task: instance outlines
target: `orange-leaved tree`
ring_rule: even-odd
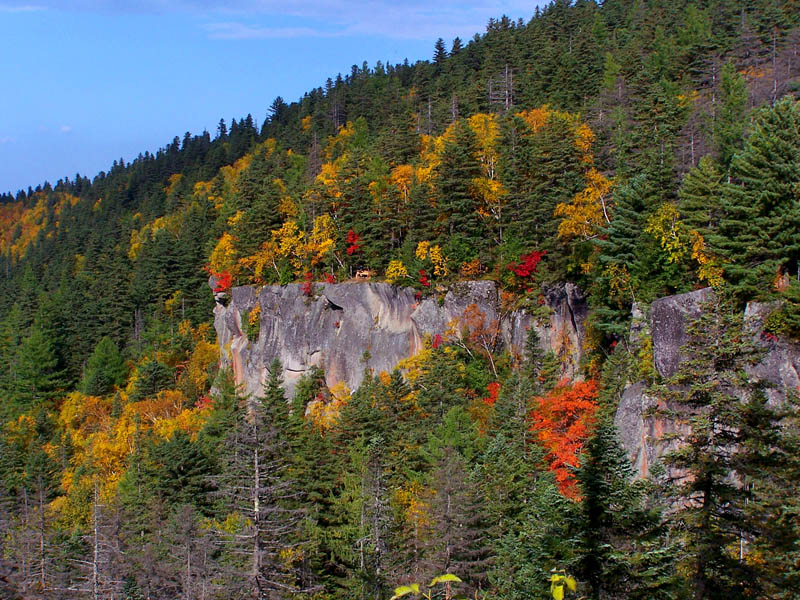
[[[534,399],[531,414],[531,428],[547,452],[547,459],[558,483],[560,491],[566,496],[575,499],[579,496],[573,471],[579,464],[579,454],[594,425],[597,408],[598,385],[596,380],[591,379],[583,382],[569,382],[563,379],[549,394]]]

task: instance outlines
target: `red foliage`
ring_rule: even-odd
[[[223,292],[227,292],[231,289],[232,285],[232,275],[226,271],[221,273],[212,273],[213,276],[217,277],[217,285],[213,289],[213,293]]]
[[[487,386],[488,397],[483,398],[483,400],[487,405],[492,406],[495,404],[498,399],[501,386],[499,382],[490,382]]]
[[[510,263],[508,267],[516,276],[523,278],[531,278],[536,272],[538,265],[546,254],[546,251],[533,251],[533,252],[520,256],[520,263]]]
[[[418,302],[419,301],[422,299],[422,295],[421,291],[417,291],[415,294],[415,298]]]
[[[210,408],[213,407],[213,399],[207,395],[202,395],[195,404],[195,408],[200,409]]]
[[[430,287],[430,282],[428,278],[424,269],[420,269],[419,274],[419,283],[425,287]]]
[[[432,342],[432,348],[434,349],[438,349],[441,345],[443,343],[443,339],[442,335],[438,333],[434,335]]]
[[[331,273],[327,273],[326,276],[326,283],[331,284],[332,284],[336,283],[336,279],[335,275]]]
[[[305,295],[310,297],[313,293],[313,274],[309,271],[305,273],[304,279],[305,280],[301,287],[302,290]]]
[[[578,499],[578,492],[573,472],[579,463],[579,454],[594,424],[597,407],[598,384],[594,379],[583,382],[570,383],[564,380],[546,396],[534,399],[534,407],[531,413],[531,431],[535,432],[539,440],[547,451],[547,458],[550,468],[554,472],[561,492],[569,498]]]
[[[360,236],[351,229],[347,232],[346,241],[348,245],[346,252],[348,255],[352,255],[360,251],[361,246],[358,242],[361,240]]]

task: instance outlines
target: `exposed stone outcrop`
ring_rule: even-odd
[[[643,321],[641,310],[636,306],[640,318],[633,321],[631,337],[641,341],[647,335],[651,335],[654,367],[661,377],[667,378],[675,374],[682,360],[682,346],[688,342],[687,326],[701,314],[702,305],[713,297],[711,287],[687,293],[658,299],[650,306],[649,319]],[[673,447],[675,442],[667,443],[661,440],[665,434],[679,432],[674,422],[648,413],[655,408],[675,408],[663,406],[659,400],[648,395],[646,385],[642,381],[631,383],[623,392],[615,418],[621,439],[639,475],[646,476],[652,464]],[[763,321],[775,306],[750,302],[744,314],[746,328],[764,352],[761,360],[747,371],[752,377],[768,382],[767,394],[772,402],[782,402],[788,392],[800,390],[800,345],[763,335]]]
[[[522,354],[529,327],[537,329],[543,349],[551,349],[561,357],[564,377],[576,377],[582,353],[587,306],[581,291],[571,283],[548,286],[543,295],[548,309],[536,316],[525,310],[502,314],[497,286],[491,280],[455,283],[442,297],[431,296],[418,302],[412,288],[400,288],[384,283],[315,284],[312,296],[307,296],[299,284],[258,288],[248,286],[232,288],[229,297],[216,294],[215,325],[220,346],[223,366],[230,366],[237,381],[247,392],[258,395],[261,391],[269,364],[276,358],[282,363],[287,392],[291,395],[299,378],[314,365],[324,369],[329,386],[342,381],[351,389],[358,388],[366,366],[375,372],[390,371],[401,361],[422,349],[425,335],[444,334],[451,322],[461,317],[468,306],[475,304],[486,317],[485,324],[498,323],[498,345],[518,354]],[[261,308],[259,335],[256,341],[248,341],[242,321],[257,305]]]

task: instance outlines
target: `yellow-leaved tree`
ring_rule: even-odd
[[[603,226],[610,223],[610,213],[608,203],[613,184],[612,180],[606,177],[595,168],[590,168],[585,176],[586,185],[582,191],[575,195],[569,203],[559,203],[555,209],[554,215],[563,218],[558,227],[558,234],[561,239],[566,240],[578,239],[583,240],[591,239],[597,236]]]

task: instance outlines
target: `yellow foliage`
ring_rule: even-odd
[[[394,284],[403,279],[408,277],[408,271],[401,261],[397,260],[391,260],[386,270],[385,277],[386,281],[391,284]]]
[[[692,241],[692,250],[691,257],[696,260],[699,266],[697,272],[699,279],[706,282],[713,287],[719,287],[723,282],[723,270],[719,260],[714,254],[707,249],[703,236],[696,231],[692,231],[690,234]]]
[[[443,251],[439,245],[432,245],[427,241],[420,241],[415,251],[415,255],[419,261],[424,261],[429,259],[433,267],[433,274],[438,277],[444,277],[448,274],[447,263],[447,257],[443,255]]]
[[[307,404],[306,417],[318,430],[328,430],[336,424],[340,411],[347,403],[350,400],[351,392],[344,382],[339,382],[330,388],[330,398],[327,402],[319,396]]]
[[[203,340],[199,340],[196,344],[189,359],[186,369],[186,375],[197,394],[204,392],[209,382],[209,368],[217,364],[219,357],[219,348],[217,344],[213,344]]]
[[[502,211],[506,204],[506,198],[509,193],[499,180],[482,177],[471,180],[476,197],[479,202],[478,211],[481,216],[487,218],[491,218],[498,222],[501,219]]]
[[[248,324],[250,328],[256,328],[260,323],[261,311],[261,307],[259,303],[251,310],[248,316]]]
[[[591,152],[592,146],[595,140],[595,135],[589,126],[584,123],[580,123],[576,128],[575,133],[575,141],[576,147],[582,152],[584,162],[590,163],[594,161]]]
[[[331,161],[335,155],[343,151],[347,146],[349,140],[355,133],[355,127],[353,122],[349,121],[346,124],[340,127],[336,135],[328,138],[328,142],[324,151],[324,157],[327,162]]]
[[[188,434],[193,441],[205,423],[207,418],[207,414],[211,409],[210,405],[204,409],[185,409],[181,411],[173,417],[157,421],[154,425],[153,429],[155,433],[164,439],[168,439],[172,437],[176,431],[180,431]]]
[[[586,174],[586,187],[580,192],[574,196],[570,203],[558,203],[553,215],[564,217],[558,228],[558,236],[562,239],[567,240],[575,238],[584,239],[589,239],[597,235],[603,224],[609,222],[606,199],[612,188],[612,181],[592,167]]]
[[[443,252],[439,245],[432,245],[429,250],[429,257],[434,267],[433,272],[435,276],[444,277],[449,273],[446,265],[448,259],[443,254]]]
[[[625,265],[621,265],[617,263],[611,263],[604,269],[603,274],[609,281],[609,299],[615,301],[620,308],[627,302],[633,299],[630,275]]]
[[[435,172],[441,162],[441,155],[445,144],[447,132],[443,136],[435,136],[425,135],[421,136],[421,149],[419,165],[416,171],[416,179],[422,183],[428,183],[432,181]]]
[[[322,261],[327,255],[331,253],[335,246],[336,229],[332,218],[329,214],[325,213],[314,219],[313,229],[304,248],[305,257],[313,268]]]
[[[424,486],[419,481],[412,481],[395,491],[394,496],[394,502],[402,509],[406,526],[414,531],[417,538],[423,536],[431,526],[433,522],[430,512],[430,499],[434,493],[432,489]]]
[[[302,118],[300,122],[301,128],[304,133],[308,133],[310,131],[312,124],[314,118],[310,115]]]
[[[668,261],[672,263],[680,261],[688,253],[688,237],[684,227],[679,219],[680,215],[676,206],[671,203],[665,203],[649,218],[644,231],[651,234],[660,242],[661,247],[667,252]]]
[[[538,132],[543,127],[544,127],[551,115],[551,111],[546,104],[541,107],[520,112],[516,115],[522,118],[534,133]]]
[[[178,186],[183,178],[183,174],[177,173],[170,176],[168,180],[168,185],[164,189],[166,195],[169,196],[173,194],[176,190]]]
[[[150,223],[146,224],[139,230],[132,230],[129,245],[128,257],[132,260],[136,260],[143,244],[148,240],[152,240],[156,233],[162,230],[166,230],[177,236],[182,220],[182,213],[175,213],[170,215],[159,217]]]
[[[433,358],[433,352],[430,341],[430,336],[425,336],[428,338],[424,345],[424,349],[412,356],[399,361],[396,368],[403,372],[406,380],[412,384],[423,374],[424,370],[430,363]]]
[[[279,248],[274,240],[268,240],[262,244],[259,250],[253,255],[239,259],[237,266],[237,271],[249,272],[253,279],[257,283],[263,283],[264,279],[264,271],[271,265],[278,273],[278,269],[275,260],[279,255]],[[277,232],[273,230],[273,238]]]
[[[169,316],[173,316],[176,310],[181,306],[183,298],[183,292],[180,290],[176,290],[171,297],[167,299],[164,303],[165,313]]]
[[[273,183],[280,191],[280,197],[277,209],[280,214],[287,218],[296,218],[298,214],[298,209],[296,204],[288,192],[285,183],[279,178],[273,179]]]
[[[413,183],[415,174],[414,169],[411,165],[397,165],[391,172],[389,181],[402,195],[405,204],[408,200],[410,187]]]
[[[469,125],[476,135],[478,150],[475,158],[479,161],[483,169],[484,177],[490,180],[494,180],[496,176],[496,164],[498,159],[497,144],[499,136],[499,128],[496,114],[490,114],[478,113],[468,119]]]
[[[461,264],[459,271],[459,275],[463,277],[469,278],[473,278],[479,275],[483,271],[483,266],[479,258],[476,258],[471,261],[465,262]]]
[[[32,197],[37,200],[31,208],[25,208],[22,202],[11,202],[0,205],[0,252],[10,254],[15,261],[24,255],[28,247],[36,238],[41,230],[47,226],[49,217],[48,204],[52,207],[53,214],[56,218],[55,225],[59,226],[57,218],[65,207],[75,205],[80,199],[72,194],[62,193],[49,194],[42,192],[38,192]]]
[[[233,227],[241,220],[244,215],[244,211],[238,210],[233,215],[228,218],[227,223],[229,227]]]
[[[217,273],[228,272],[235,274],[237,253],[235,246],[235,238],[225,231],[218,241],[210,256],[210,269]]]

